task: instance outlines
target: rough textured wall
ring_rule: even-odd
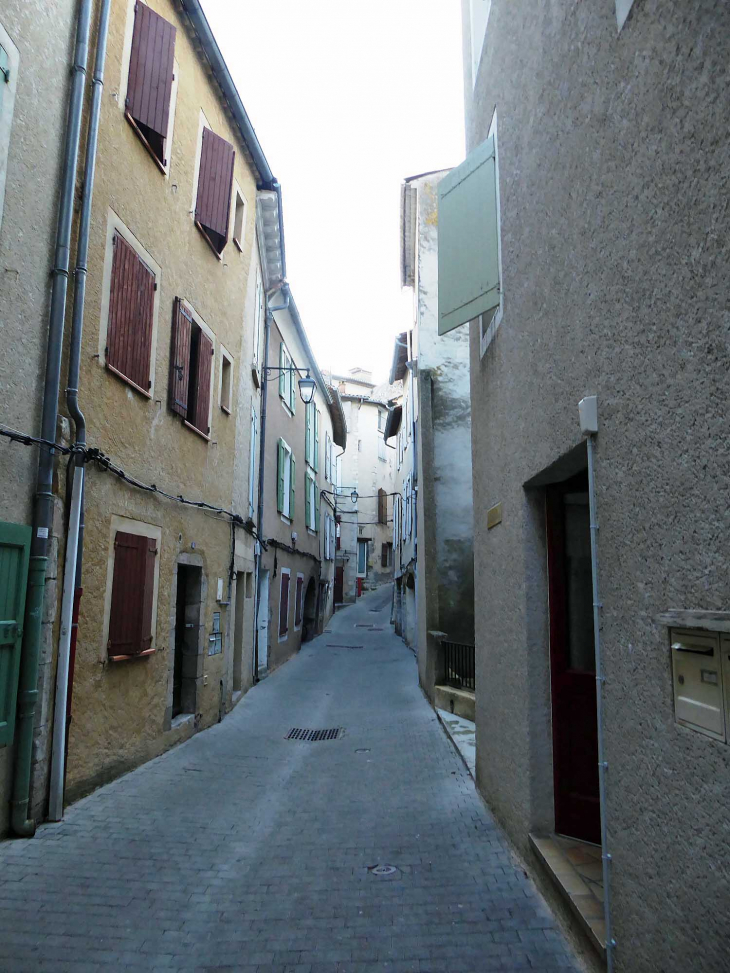
[[[609,770],[607,821],[613,874],[616,968],[623,973],[671,973],[700,968],[711,973],[727,970],[727,935],[721,903],[729,901],[730,850],[726,820],[730,748],[674,723],[668,631],[655,618],[667,608],[727,609],[729,598],[726,542],[730,457],[726,441],[728,352],[727,211],[728,186],[727,67],[730,50],[730,7],[720,0],[684,5],[642,0],[617,36],[613,2],[494,1],[468,129],[470,148],[486,138],[495,105],[498,113],[504,304],[503,323],[482,360],[475,328],[471,337],[474,468],[477,667],[478,783],[513,838],[525,851],[528,830],[549,827],[552,815],[543,505],[540,490],[525,491],[523,484],[580,443],[576,403],[587,393],[598,394],[600,421],[596,465],[606,687],[605,727]],[[487,534],[484,513],[495,502],[503,502],[503,523]]]
[[[124,58],[134,4],[120,1],[112,5],[92,220],[84,336],[81,367],[81,404],[87,416],[89,445],[99,447],[132,474],[169,492],[232,508],[237,406],[229,416],[220,407],[221,344],[233,358],[233,387],[239,389],[252,320],[243,320],[254,233],[256,178],[216,88],[201,63],[193,41],[174,4],[159,0],[150,5],[177,26],[175,53],[177,86],[169,175],[160,172],[123,114],[126,73]],[[191,732],[217,721],[231,703],[230,657],[233,608],[217,601],[218,578],[223,580],[223,602],[229,601],[228,576],[231,558],[231,533],[228,522],[137,491],[90,466],[87,474],[84,571],[68,768],[68,795],[75,796],[160,752]],[[157,330],[153,344],[154,377],[150,400],[104,369],[104,270],[110,219],[122,222],[159,267]],[[127,518],[161,529],[157,615],[153,629],[157,652],[147,659],[108,664],[103,642],[108,606],[108,568],[112,516]],[[191,214],[202,109],[211,128],[236,146],[234,176],[248,203],[242,252],[230,240],[219,261],[194,224]],[[212,381],[212,416],[209,442],[183,424],[169,411],[167,399],[172,309],[175,296],[185,298],[215,335]],[[170,722],[177,567],[180,557],[192,557],[202,567],[205,596],[201,618],[198,687],[195,714]],[[214,612],[220,612],[224,652],[207,655]],[[252,564],[253,541],[240,530],[238,567]],[[248,392],[240,406],[249,414],[252,391]]]
[[[17,49],[18,57],[14,110],[9,137],[4,202],[0,227],[0,322],[4,351],[0,358],[0,423],[39,436],[45,369],[51,270],[53,264],[59,185],[67,109],[69,67],[75,30],[75,3],[70,0],[7,0],[0,11],[0,23]],[[0,521],[29,524],[39,454],[35,448],[0,443]],[[51,645],[56,605],[54,583],[59,543],[55,536],[49,546],[48,586],[44,614],[44,661],[50,661],[46,647]],[[0,836],[7,828],[14,747],[0,747]],[[37,725],[42,729],[47,722],[47,695],[41,678]],[[56,84],[49,86],[48,77],[56,78]],[[42,753],[45,748],[41,739],[37,749]]]

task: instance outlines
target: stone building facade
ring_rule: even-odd
[[[470,321],[477,669],[477,783],[522,854],[547,866],[536,871],[546,891],[560,890],[561,854],[555,832],[603,849],[603,904],[591,891],[592,880],[575,877],[565,913],[620,973],[673,973],[727,969],[727,934],[723,906],[730,897],[730,850],[725,822],[730,764],[730,673],[724,656],[730,624],[726,542],[730,453],[721,432],[726,422],[728,263],[727,219],[728,147],[726,66],[730,55],[730,8],[722,2],[668,5],[652,1],[537,4],[531,0],[464,0],[468,158],[439,185],[439,326],[443,331]]]

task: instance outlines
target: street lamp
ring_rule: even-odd
[[[309,368],[307,368],[305,373],[298,381],[300,396],[305,405],[309,404],[313,399],[316,388],[316,383],[315,379],[311,377]],[[293,366],[266,366],[266,380],[269,381],[277,377],[278,373],[285,372],[300,374],[304,370],[292,365]]]
[[[354,489],[353,488],[351,495],[351,500],[353,504],[356,504],[358,500],[359,496],[356,490]]]

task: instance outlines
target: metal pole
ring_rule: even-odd
[[[591,550],[591,560],[596,689],[598,744],[599,796],[601,827],[602,869],[604,896],[604,916],[606,931],[606,956],[608,973],[613,973],[613,951],[616,944],[612,934],[611,915],[610,872],[611,856],[608,851],[606,812],[606,780],[608,764],[605,758],[605,750],[603,726],[603,686],[604,680],[600,641],[600,613],[601,605],[599,596],[597,558],[597,539],[598,525],[596,512],[594,446],[594,437],[590,434],[587,438],[588,478]]]

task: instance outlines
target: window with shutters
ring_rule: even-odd
[[[265,313],[265,297],[262,278],[260,270],[257,267],[256,274],[255,309],[253,340],[252,369],[256,385],[260,385],[259,369],[261,336]]]
[[[386,491],[379,487],[378,494],[378,524],[387,524],[387,499],[388,495]]]
[[[248,497],[249,517],[253,518],[255,513],[256,479],[256,469],[257,437],[258,433],[256,412],[253,409],[251,414],[250,431],[249,462],[249,492]]]
[[[211,393],[214,351],[214,341],[211,333],[184,299],[177,297],[174,303],[171,343],[169,387],[168,403],[172,411],[180,415],[186,426],[209,439],[210,432]]]
[[[317,410],[315,402],[311,401],[305,405],[305,460],[307,464],[313,468],[316,472],[319,468],[319,432],[321,421],[321,412]]]
[[[296,577],[295,598],[295,630],[299,630],[301,628],[303,613],[304,576],[299,572]]]
[[[113,551],[113,566],[107,640],[107,656],[110,661],[121,661],[149,655],[155,651],[154,634],[159,552],[159,537],[120,529],[114,532]]]
[[[393,545],[390,543],[383,543],[381,546],[381,567],[385,569],[389,568],[392,564],[392,553]]]
[[[279,395],[284,407],[289,413],[294,414],[296,410],[296,396],[297,384],[293,361],[283,341],[279,345]],[[305,418],[309,414],[305,412]]]
[[[233,360],[231,355],[221,346],[221,365],[220,384],[219,403],[222,411],[230,416],[232,409],[233,379]]]
[[[280,585],[279,622],[279,627],[278,631],[279,641],[283,641],[288,637],[289,621],[289,604],[290,582],[290,570],[286,568],[280,568],[280,575],[281,578]]]
[[[367,563],[368,541],[363,539],[358,539],[357,544],[357,577],[366,577],[367,571]]]
[[[232,145],[207,127],[203,127],[201,140],[195,209],[195,223],[208,243],[219,258],[228,241],[235,156],[235,151]]]
[[[0,23],[0,227],[2,222],[7,170],[7,159],[9,150],[20,59],[18,50],[14,43]]]
[[[133,244],[132,239],[117,228],[113,230],[111,242],[112,251],[108,298],[108,307],[104,361],[107,369],[126,381],[145,396],[151,397],[152,379],[152,354],[158,284],[156,272]]]
[[[281,437],[278,441],[277,458],[277,509],[281,515],[290,521],[294,519],[295,499],[295,461],[290,447]]]
[[[176,28],[144,3],[138,1],[135,5],[134,21],[125,104],[125,114],[128,120],[160,169],[165,172],[168,165],[173,93]]]
[[[308,529],[314,531],[318,531],[319,527],[319,498],[317,486],[315,478],[308,469],[305,473],[305,522]]]
[[[234,192],[233,229],[232,239],[238,250],[243,251],[246,221],[246,201],[240,188],[234,180],[235,192]]]
[[[0,747],[11,745],[14,733],[24,614],[30,554],[31,530],[29,526],[0,522]]]

